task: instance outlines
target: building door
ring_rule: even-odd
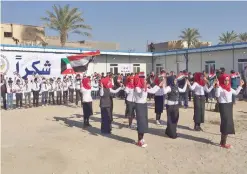
[[[156,64],[156,73],[155,71],[156,74],[162,72],[160,71],[164,69],[162,64]]]
[[[216,72],[215,71],[215,61],[206,61],[205,64],[205,72],[208,74]]]
[[[140,71],[140,64],[133,64],[133,73],[139,73]]]
[[[247,59],[238,59],[238,72],[241,73],[247,65]]]
[[[110,64],[110,72],[113,74],[118,74],[118,64]]]

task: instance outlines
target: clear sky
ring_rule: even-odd
[[[91,40],[116,42],[120,44],[120,49],[123,50],[134,49],[137,51],[145,51],[147,40],[150,42],[158,42],[172,40],[177,40],[182,30],[189,27],[198,28],[202,37],[201,40],[206,41],[210,41],[214,44],[218,44],[218,38],[221,33],[224,32],[233,30],[237,32],[247,32],[247,2],[161,2],[85,2],[81,1],[73,2],[68,1],[64,2],[52,1],[44,2],[41,1],[37,2],[2,2],[1,13],[1,19],[3,23],[14,23],[34,25],[42,25],[41,17],[45,16],[45,10],[51,10],[53,4],[58,4],[63,5],[68,4],[72,7],[76,7],[83,11],[86,24],[91,25],[93,29],[92,33],[93,37]],[[69,35],[69,40],[74,41],[88,39],[81,36],[75,35]],[[46,35],[58,36],[58,32],[46,29]]]

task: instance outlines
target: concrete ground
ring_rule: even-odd
[[[170,139],[165,136],[166,118],[166,112],[162,113],[163,126],[156,125],[154,120],[155,116],[152,104],[150,104],[149,115],[149,128],[150,133],[145,135],[145,139],[148,144],[148,148],[139,148],[134,143],[137,138],[137,134],[135,130],[130,130],[127,126],[127,121],[124,117],[125,109],[125,105],[123,100],[114,99],[114,118],[112,135],[108,136],[102,136],[100,132],[100,114],[99,101],[94,101],[93,106],[95,114],[91,118],[91,123],[93,127],[86,129],[82,129],[82,109],[71,106],[53,106],[7,111],[1,111],[1,119],[2,141],[1,145],[2,161],[2,174],[113,174],[155,174],[159,173],[176,174],[247,174],[247,102],[243,101],[239,101],[234,107],[234,115],[236,135],[232,135],[228,138],[228,142],[232,144],[234,148],[227,150],[219,147],[220,134],[219,127],[220,122],[218,113],[207,111],[203,126],[204,132],[196,132],[192,130],[193,126],[193,108],[186,109],[180,109],[180,117],[178,129],[179,139]]]

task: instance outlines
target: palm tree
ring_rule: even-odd
[[[78,8],[70,8],[69,4],[63,7],[59,5],[53,5],[53,12],[49,11],[46,11],[47,17],[42,17],[41,20],[45,21],[45,26],[60,33],[60,42],[62,47],[64,47],[66,42],[68,38],[68,34],[71,33],[79,34],[85,36],[89,37],[92,35],[89,33],[82,30],[91,30],[92,28],[88,25],[84,24],[84,18],[82,17],[82,13],[78,11]]]
[[[199,38],[201,37],[199,32],[198,29],[192,28],[187,28],[182,31],[182,35],[179,36],[179,39],[180,37],[183,41],[187,42],[188,48],[190,48],[194,45],[199,42]],[[186,69],[188,72],[188,51],[185,55],[186,63]]]
[[[242,42],[247,42],[247,32],[243,32],[245,33],[240,33],[238,37],[239,37],[239,41]]]
[[[219,36],[220,43],[218,44],[225,44],[232,43],[237,41],[238,36],[233,30],[230,32],[227,31],[226,33],[222,33],[221,36]]]

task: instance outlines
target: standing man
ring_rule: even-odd
[[[74,80],[72,76],[71,77],[70,75],[68,84],[69,86],[69,90],[68,88],[69,92],[69,101],[70,103],[74,103],[74,97],[75,85]]]
[[[62,101],[62,85],[60,76],[57,80],[56,87],[56,91],[57,101],[57,105],[61,105]]]
[[[4,75],[1,75],[1,96],[3,100],[3,109],[6,110],[7,110],[7,106],[6,97],[7,91],[6,80],[4,79]]]
[[[53,104],[54,105],[55,105],[54,94],[54,92],[56,87],[54,83],[54,80],[51,78],[50,78],[48,86],[49,100],[49,104],[51,104],[51,99]]]
[[[24,82],[23,90],[25,99],[25,107],[28,108],[29,107],[30,109],[31,105],[31,98],[32,84],[28,82],[30,81],[26,78]]]
[[[34,107],[38,107],[39,105],[39,97],[40,87],[40,83],[38,82],[38,78],[36,77],[35,76],[34,81],[32,85],[33,97],[33,105]]]

